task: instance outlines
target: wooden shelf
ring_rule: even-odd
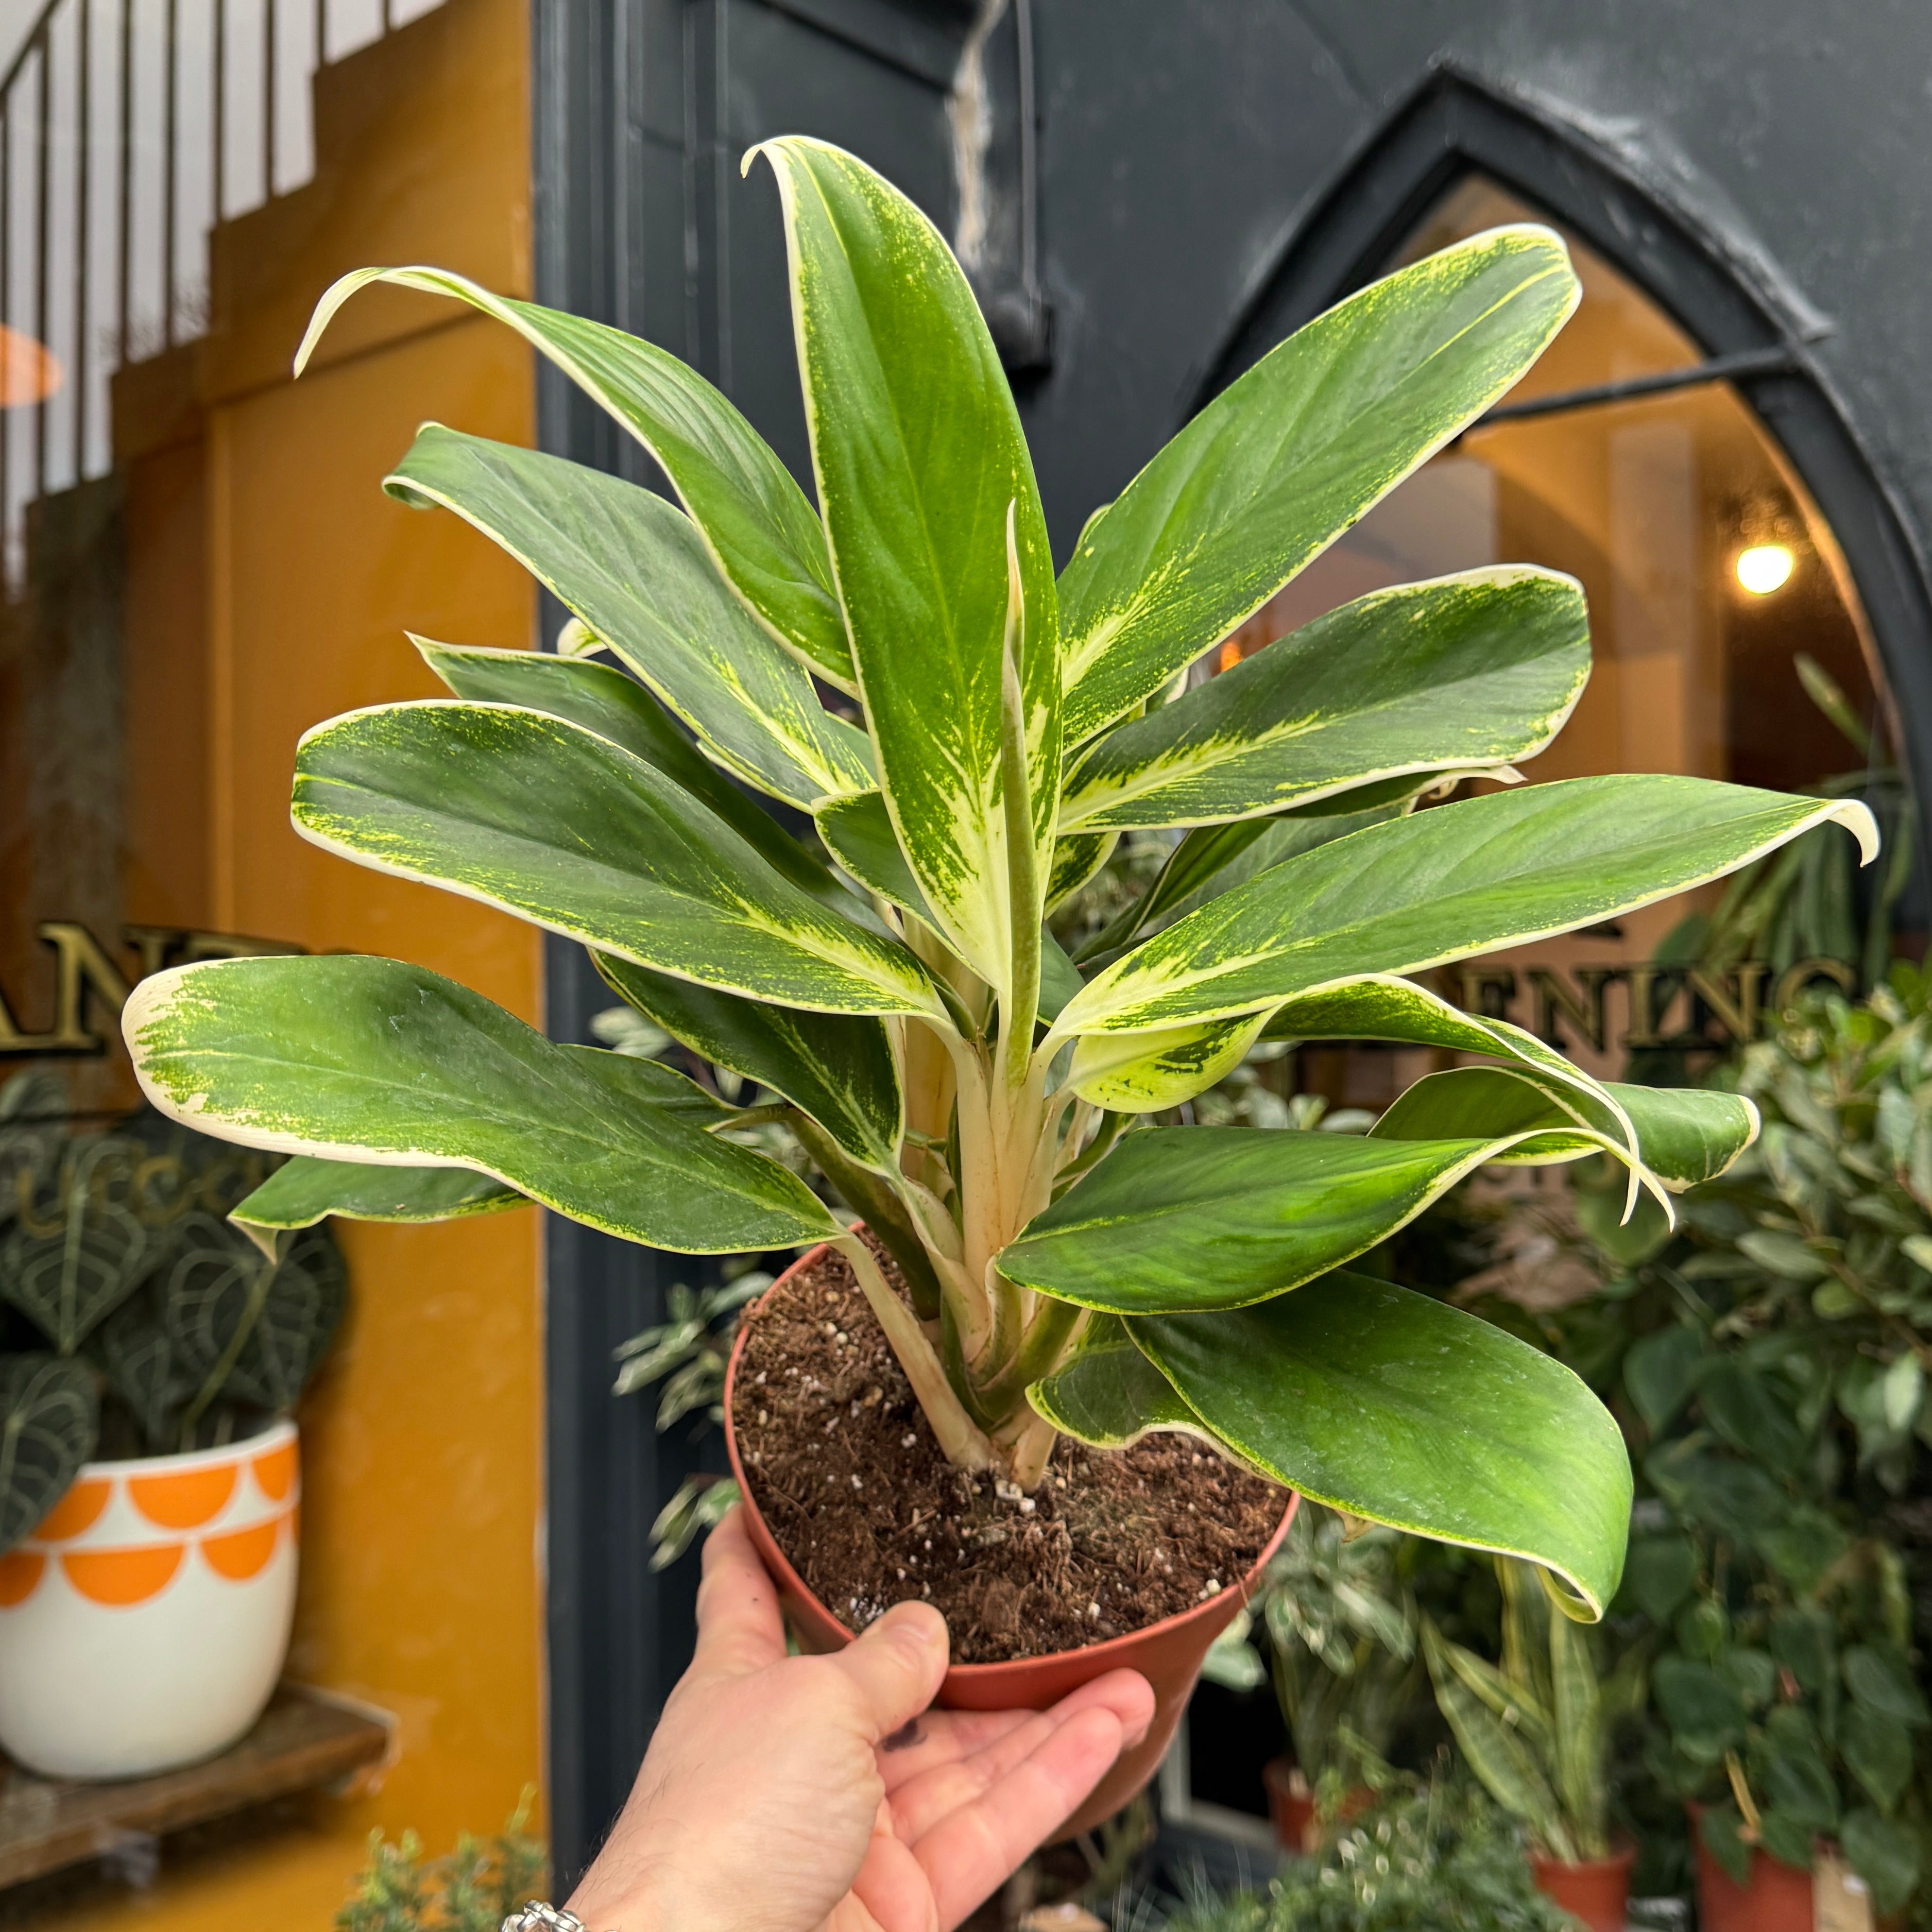
[[[201,1763],[145,1778],[108,1784],[46,1780],[0,1760],[0,1887],[15,1885],[167,1832],[228,1815],[266,1800],[326,1785],[381,1760],[388,1748],[389,1729],[377,1719],[301,1691],[280,1690],[254,1730],[229,1751]]]

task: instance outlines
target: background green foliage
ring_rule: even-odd
[[[1472,1782],[1460,1776],[1439,1774],[1426,1781],[1403,1779],[1355,1822],[1339,1833],[1318,1858],[1294,1860],[1265,1893],[1196,1896],[1168,1919],[1168,1932],[1574,1932],[1575,1922],[1534,1889],[1517,1827]]]
[[[368,1864],[355,1880],[350,1896],[334,1916],[335,1932],[497,1932],[505,1917],[544,1891],[548,1858],[544,1844],[525,1830],[534,1793],[527,1790],[502,1832],[487,1840],[462,1833],[451,1854],[424,1864],[419,1838],[411,1830],[392,1844],[379,1828],[370,1834]]]

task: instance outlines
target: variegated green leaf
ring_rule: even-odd
[[[821,839],[836,861],[856,882],[904,910],[916,914],[938,931],[938,923],[898,844],[885,800],[878,790],[872,790],[822,804],[815,818]]]
[[[775,644],[719,579],[691,520],[655,493],[562,459],[463,434],[427,424],[384,486],[403,502],[448,508],[496,542],[539,579],[696,733],[709,754],[752,784],[804,809],[822,798],[864,790],[874,784],[865,734],[824,709],[807,671]]]
[[[1452,769],[1481,770],[1532,756],[1549,744],[1580,697],[1590,669],[1588,618],[1581,587],[1569,578],[1526,566],[1504,566],[1372,593],[1316,620],[1148,716],[1122,724],[1095,742],[1065,783],[1060,812],[1061,832],[1207,824],[1266,814],[1370,783]]]
[[[328,1216],[370,1222],[412,1224],[462,1218],[526,1204],[524,1196],[492,1176],[454,1166],[412,1168],[331,1160],[306,1155],[292,1157],[230,1212],[228,1219],[248,1230],[280,1231],[311,1226]]]
[[[1583,1129],[1550,1136],[1540,1128],[1430,1142],[1370,1138],[1326,1132],[1178,1126],[1136,1131],[1038,1216],[998,1256],[999,1273],[1011,1282],[1090,1308],[1129,1315],[1238,1307],[1280,1294],[1335,1268],[1388,1237],[1478,1166],[1546,1140],[1549,1160],[1574,1160]],[[1587,1141],[1588,1150],[1618,1152],[1622,1144],[1606,1132]]]
[[[1798,797],[1688,777],[1620,775],[1552,782],[1447,805],[1359,832],[1270,868],[1180,920],[1091,980],[1054,1025],[1055,1039],[1090,1032],[1171,1027],[1270,1008],[1292,996],[1370,974],[1401,974],[1602,921],[1713,879],[1830,820],[1854,831],[1868,858],[1876,850],[1876,832],[1867,808],[1852,802]]]
[[[1492,230],[1406,268],[1360,291],[1288,338],[1197,415],[1084,534],[1060,582],[1067,740],[1078,742],[1127,712],[1264,604],[1315,556],[1512,386],[1534,362],[1573,310],[1580,291],[1562,241],[1546,228],[1525,225]]]
[[[1546,1615],[1552,1695],[1553,1766],[1557,1790],[1580,1857],[1592,1858],[1607,1856],[1606,1763],[1609,1744],[1595,1660],[1588,1634],[1567,1615]],[[1519,1582],[1519,1589],[1534,1586]]]
[[[1275,1011],[1150,1032],[1083,1034],[1077,1041],[1068,1080],[1082,1099],[1118,1112],[1146,1112],[1176,1106],[1224,1078],[1262,1032],[1272,1040],[1370,1039],[1424,1045],[1519,1061],[1560,1089],[1578,1090],[1585,1120],[1616,1140],[1628,1141],[1632,1131],[1611,1090],[1576,1068],[1555,1048],[1510,1023],[1468,1015],[1420,986],[1391,976],[1359,980],[1289,1000]],[[1411,1138],[1450,1138],[1479,1130],[1458,1126]]]
[[[1118,840],[1116,834],[1084,834],[1056,840],[1048,874],[1046,910],[1050,914],[1101,870],[1112,856]]]
[[[881,1173],[896,1173],[904,1107],[895,1056],[884,1024],[876,1017],[796,1010],[694,985],[602,953],[592,955],[599,973],[621,997],[705,1059],[758,1082],[807,1113],[859,1164]]]
[[[704,1130],[718,1104],[682,1077],[653,1061],[553,1042],[472,991],[416,966],[355,956],[214,960],[166,970],[139,983],[124,1012],[123,1027],[144,1093],[164,1113],[200,1131],[269,1150],[392,1166],[472,1168],[572,1218],[626,1239],[679,1252],[724,1252],[800,1244],[842,1232],[804,1184],[776,1162]]]
[[[1570,1136],[1576,1158],[1600,1150],[1604,1137],[1616,1137],[1624,1120],[1630,1123],[1643,1166],[1673,1191],[1700,1185],[1721,1174],[1756,1137],[1760,1119],[1753,1102],[1738,1094],[1705,1089],[1658,1089],[1609,1082],[1600,1091],[1620,1110],[1621,1121],[1606,1118],[1590,1093],[1548,1072],[1526,1066],[1461,1068],[1424,1076],[1399,1096],[1370,1132],[1372,1138],[1433,1141],[1472,1135],[1533,1137],[1496,1158],[1502,1161],[1547,1160]]]
[[[1213,1442],[1213,1436],[1145,1354],[1132,1344],[1120,1319],[1109,1315],[1090,1316],[1071,1354],[1048,1376],[1028,1388],[1030,1406],[1061,1432],[1092,1446],[1111,1450],[1128,1447],[1150,1432],[1169,1431],[1194,1434]]]
[[[1328,1506],[1434,1539],[1520,1556],[1551,1568],[1598,1615],[1616,1591],[1626,1542],[1632,1483],[1618,1425],[1570,1370],[1499,1328],[1450,1306],[1372,1278],[1339,1271],[1250,1310],[1130,1320],[1127,1330],[1197,1415],[1246,1462]]]
[[[1475,1667],[1496,1676],[1474,1654],[1442,1640],[1432,1622],[1424,1623],[1424,1652],[1440,1709],[1470,1768],[1496,1803],[1527,1825],[1548,1856],[1574,1858],[1576,1850],[1567,1832],[1561,1806],[1536,1752],[1518,1724],[1497,1712],[1469,1680]]]
[[[1216,1084],[1240,1063],[1262,1030],[1268,1016],[1258,1013],[1174,1028],[1131,1034],[1094,1034],[1078,1038],[1066,1081],[1082,1100],[1113,1112],[1137,1114],[1176,1107]]]
[[[1058,636],[1051,554],[1032,467],[1006,379],[968,283],[938,230],[909,200],[852,156],[821,142],[788,136],[759,146],[778,178],[788,242],[794,320],[814,461],[830,550],[887,802],[901,846],[943,932],[981,977],[1007,991],[1040,922],[1054,840],[1060,765]],[[1030,832],[1031,851],[1010,849],[1001,750],[1009,710],[1019,737],[1028,796],[1011,819]],[[1018,582],[1011,701],[1007,694],[1010,524]],[[1030,880],[1027,904],[1014,904],[1013,883]]]
[[[1382,798],[1385,787],[1364,788],[1375,801],[1353,812],[1330,812],[1326,806],[1359,796],[1356,793],[1278,815],[1193,829],[1180,838],[1149,890],[1080,950],[1082,959],[1100,961],[1130,944],[1137,935],[1167,922],[1272,867],[1339,838],[1401,815],[1412,801],[1414,784],[1403,780],[1404,794],[1399,800]]]
[[[831,682],[852,689],[850,658],[817,516],[790,473],[734,405],[701,376],[658,346],[598,322],[495,295],[460,276],[432,267],[367,268],[340,278],[322,296],[296,358],[298,376],[337,310],[359,289],[380,281],[463,301],[515,330],[640,441],[664,470],[701,534],[716,569],[770,634]]]
[[[1513,1023],[1464,1012],[1424,986],[1393,974],[1366,975],[1291,998],[1274,1010],[1265,1031],[1268,1038],[1294,1042],[1337,1039],[1374,1040],[1525,1061],[1548,1072],[1594,1088],[1598,1084],[1574,1067],[1558,1050]]]
[[[943,1006],[917,959],[896,940],[843,918],[785,880],[729,826],[650,765],[568,721],[507,706],[434,700],[355,712],[310,730],[298,746],[292,819],[304,837],[384,872],[440,884],[628,959],[727,990],[824,1011],[940,1013]]]
[[[412,640],[431,669],[459,697],[478,701],[510,704],[565,718],[610,740],[663,772],[730,826],[785,878],[826,905],[880,932],[885,930],[868,903],[845,889],[820,862],[782,830],[770,814],[694,748],[659,704],[638,681],[611,666],[542,652],[453,646],[412,636]]]

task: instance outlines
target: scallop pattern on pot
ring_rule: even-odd
[[[172,1586],[191,1559],[230,1583],[246,1583],[263,1574],[284,1535],[292,1546],[298,1535],[300,1484],[297,1442],[292,1428],[279,1426],[263,1438],[190,1455],[89,1466],[27,1539],[0,1558],[0,1615],[25,1604],[57,1575],[78,1595],[104,1608],[127,1609],[154,1600]]]

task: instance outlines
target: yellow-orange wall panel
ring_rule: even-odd
[[[334,274],[370,260],[437,260],[513,293],[528,292],[528,20],[523,0],[447,0],[442,8],[319,76],[316,180],[218,233],[212,253],[212,329],[193,350],[193,385],[175,368],[117,383],[117,442],[129,477],[129,915],[409,959],[456,977],[534,1022],[542,1018],[542,944],[533,929],[454,896],[377,876],[302,842],[287,820],[292,754],[304,729],[345,709],[440,692],[403,633],[514,646],[532,641],[536,602],[529,577],[452,515],[406,511],[382,495],[380,482],[426,418],[517,443],[532,440],[535,384],[529,350],[495,325],[418,297],[365,298],[302,381],[290,382],[288,362],[310,305]],[[63,1932],[209,1932],[230,1927],[323,1932],[376,1827],[418,1830],[430,1855],[448,1851],[458,1832],[494,1830],[542,1770],[542,1262],[538,1216],[526,1210],[429,1228],[344,1228],[351,1308],[335,1348],[304,1402],[303,1571],[290,1674],[395,1712],[401,1754],[372,1794],[303,1800],[288,1820],[164,1846],[158,1880],[137,1891],[90,1879],[57,1887],[33,1922]]]

